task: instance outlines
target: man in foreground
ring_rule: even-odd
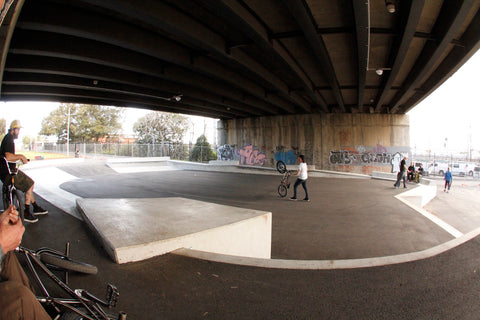
[[[24,163],[28,162],[27,158],[21,154],[15,154],[15,145],[14,140],[18,138],[21,128],[19,120],[14,120],[11,124],[10,128],[3,140],[0,147],[0,178],[4,184],[11,182],[11,177],[9,173],[8,164],[3,158],[4,158],[9,162],[15,162],[20,160]],[[34,181],[19,169],[15,178],[15,187],[25,193],[25,206],[24,221],[32,223],[39,221],[36,217],[38,215],[44,215],[48,213],[48,211],[39,206],[35,201],[33,191],[34,185]],[[30,205],[33,205],[33,215],[31,212]]]
[[[18,212],[12,204],[11,206],[0,215],[0,319],[18,320],[22,319],[41,320],[51,320],[51,318],[42,306],[37,300],[33,292],[33,289],[13,250],[19,246],[25,229],[19,217]]]

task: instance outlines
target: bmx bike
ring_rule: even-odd
[[[290,184],[289,179],[291,175],[291,171],[287,170],[286,164],[282,161],[278,161],[276,165],[276,170],[283,174],[283,176],[277,189],[278,193],[282,198],[287,196],[288,191]]]
[[[4,160],[9,173],[8,177],[11,179],[7,183],[3,183],[2,188],[2,197],[3,207],[5,211],[11,204],[15,206],[23,222],[24,220],[24,204],[22,199],[22,195],[19,190],[17,190],[14,184],[14,179],[17,174],[18,170],[18,166],[24,163],[20,161],[18,162],[10,162],[5,158],[3,158],[3,162]]]
[[[41,248],[37,250],[33,250],[20,246],[15,251],[24,256],[35,281],[41,290],[41,295],[37,295],[37,299],[44,307],[47,312],[52,315],[52,319],[71,320],[81,320],[85,319],[92,320],[126,320],[127,316],[124,312],[113,314],[104,310],[115,307],[118,300],[119,293],[116,287],[111,284],[107,284],[107,292],[105,300],[98,298],[84,289],[73,289],[69,287],[68,282],[69,272],[71,271],[89,274],[97,274],[97,267],[86,263],[71,259],[69,256],[69,244],[68,242],[64,253],[54,249],[48,248]],[[48,278],[66,293],[66,297],[54,297],[47,289],[39,274],[41,270]],[[65,272],[65,281],[61,280],[53,271],[60,271]]]

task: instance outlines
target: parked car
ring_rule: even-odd
[[[465,168],[466,172],[467,175],[470,176],[474,176],[476,166],[477,168],[478,166],[476,164],[472,163],[467,163]]]
[[[467,175],[466,174],[466,165],[461,163],[454,163],[450,164],[450,170],[452,173],[452,175],[463,176]]]
[[[429,175],[444,175],[447,170],[448,166],[448,164],[446,163],[439,162],[435,162],[429,165],[428,171]]]
[[[480,178],[480,166],[475,166],[474,169],[474,177]]]

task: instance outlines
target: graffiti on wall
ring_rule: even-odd
[[[228,144],[225,144],[217,148],[217,159],[220,160],[224,161],[235,160],[236,156],[235,150],[235,146],[232,146]]]
[[[397,148],[399,147],[391,147],[387,148],[378,144],[376,147],[367,147],[363,146],[349,147],[342,147],[341,150],[331,150],[329,157],[329,164],[334,165],[342,165],[365,166],[370,165],[383,166],[392,165],[392,172],[398,171],[398,164],[400,163],[403,153],[407,154],[409,148],[405,147]]]
[[[277,146],[275,151],[274,156],[275,161],[282,161],[286,163],[284,164],[290,165],[295,164],[297,158],[295,150],[298,150],[298,148],[292,147],[293,150],[285,151],[287,149],[283,146]]]
[[[243,147],[237,151],[237,155],[238,155],[240,159],[239,162],[240,165],[258,165],[262,166],[264,165],[266,160],[266,156],[264,152],[260,151],[258,147],[254,147],[252,144],[248,144]]]

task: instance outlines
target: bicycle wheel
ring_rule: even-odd
[[[12,203],[16,208],[22,221],[24,220],[24,207],[21,193],[17,190],[15,189],[12,195],[12,199],[13,203]],[[9,198],[8,201],[9,203]]]
[[[281,197],[285,197],[287,194],[287,187],[285,185],[281,184],[278,187],[278,193],[280,196]]]
[[[285,162],[281,161],[278,161],[276,165],[276,167],[277,171],[278,171],[283,174],[284,173],[287,171]]]
[[[96,266],[61,256],[49,253],[41,253],[40,258],[43,263],[52,265],[66,270],[73,271],[81,273],[90,274],[97,274],[98,271]]]

